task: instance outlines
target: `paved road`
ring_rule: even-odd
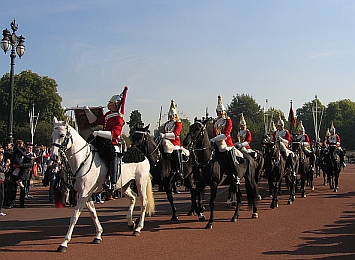
[[[315,179],[315,191],[307,190],[307,198],[301,198],[299,193],[293,205],[288,205],[286,192],[281,196],[279,209],[269,209],[270,198],[266,197],[266,180],[261,180],[260,191],[264,198],[258,203],[259,219],[251,219],[251,211],[244,202],[238,223],[230,222],[234,209],[228,209],[224,206],[227,195],[226,187],[220,187],[215,215],[216,219],[212,230],[204,230],[206,222],[199,222],[196,217],[185,216],[189,208],[189,196],[186,191],[175,196],[179,213],[179,222],[170,222],[170,209],[163,193],[155,192],[157,214],[146,219],[145,227],[140,237],[132,237],[125,220],[128,201],[123,198],[97,205],[98,214],[104,229],[102,244],[91,244],[95,231],[87,210],[83,212],[76,227],[67,252],[58,254],[56,250],[65,235],[73,209],[69,207],[57,209],[47,201],[47,188],[39,187],[32,189],[33,199],[27,200],[27,208],[4,209],[7,216],[0,218],[0,259],[122,259],[268,259],[355,259],[355,165],[348,165],[340,177],[339,192],[335,193],[322,184],[321,178]]]

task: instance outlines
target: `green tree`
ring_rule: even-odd
[[[230,105],[228,106],[227,113],[231,118],[233,122],[232,138],[235,142],[235,137],[239,129],[239,123],[242,112],[247,123],[247,127],[249,128],[252,133],[253,137],[251,144],[251,147],[256,149],[261,147],[261,139],[264,132],[264,114],[263,110],[260,105],[256,103],[256,102],[252,96],[245,94],[237,94],[235,97],[234,95]]]
[[[55,115],[59,120],[64,120],[64,112],[61,108],[61,104],[62,99],[57,91],[57,84],[55,80],[45,76],[42,77],[35,73],[29,70],[23,71],[19,74],[14,75],[14,89],[13,112],[14,119],[13,126],[13,134],[15,139],[20,139],[29,140],[30,131],[29,122],[29,111],[31,111],[34,104],[36,112],[40,113],[38,124],[45,123],[52,125],[52,120]],[[0,134],[1,134],[0,138],[5,138],[7,130],[7,123],[9,111],[8,102],[9,102],[10,74],[6,73],[0,80],[0,105],[2,109],[2,113],[0,113]],[[48,132],[49,127],[40,127],[38,125],[35,136],[35,143],[37,139],[50,140],[52,129]],[[45,144],[50,145],[51,141]],[[27,129],[27,134],[25,134],[25,129]]]
[[[334,102],[330,102],[326,110],[325,122],[328,129],[333,121],[337,133],[341,137],[342,147],[348,149],[346,150],[351,150],[355,149],[355,141],[353,137],[353,132],[355,128],[355,103],[348,99],[338,101]]]
[[[134,132],[135,131],[137,126],[139,127],[143,127],[144,125],[141,118],[141,113],[137,110],[133,110],[130,115],[130,119],[127,123],[129,126],[129,136],[131,136]]]
[[[186,136],[188,134],[191,123],[190,122],[187,118],[183,118],[185,119],[181,119],[182,125],[182,130],[180,134],[180,137],[181,143],[182,141]]]

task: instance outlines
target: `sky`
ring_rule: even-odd
[[[111,0],[59,1],[19,0],[15,2],[3,1],[0,11],[0,29],[10,28],[10,23],[15,18],[18,25],[17,35],[25,36],[26,53],[15,61],[15,74],[27,69],[56,80],[63,107],[80,106],[105,106],[112,95],[121,93],[125,85],[129,87],[126,104],[125,120],[129,121],[130,112],[138,109],[145,124],[151,123],[150,131],[157,127],[161,106],[163,111],[162,122],[166,121],[171,99],[175,100],[181,118],[187,118],[191,121],[196,117],[200,118],[205,115],[206,107],[211,117],[215,115],[218,94],[222,96],[224,105],[229,105],[235,95],[248,94],[262,107],[279,109],[288,115],[291,99],[295,110],[314,99],[316,94],[323,105],[345,99],[355,100],[355,0],[243,0]],[[10,72],[10,57],[2,52],[0,56],[0,75]]]

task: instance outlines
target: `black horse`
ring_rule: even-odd
[[[295,192],[296,176],[293,175],[292,170],[288,167],[286,167],[287,163],[287,159],[282,155],[280,148],[280,142],[278,141],[275,142],[270,140],[268,136],[264,136],[262,142],[264,154],[264,168],[267,173],[268,181],[270,188],[272,197],[272,201],[270,205],[270,208],[278,207],[278,194],[279,196],[281,181],[284,176],[289,189],[289,195],[288,204],[292,204],[295,199]]]
[[[150,163],[151,167],[150,171],[153,178],[153,185],[157,184],[163,187],[167,195],[167,198],[171,206],[172,210],[172,216],[170,220],[177,221],[178,219],[177,211],[174,203],[173,196],[173,185],[176,181],[176,177],[171,163],[171,158],[164,156],[161,150],[160,142],[156,143],[150,135],[149,129],[149,125],[141,128],[136,127],[136,131],[131,135],[132,142],[132,146],[135,146],[143,152],[148,159]],[[189,189],[192,195],[195,188],[192,175],[193,171],[193,167],[191,162],[192,158],[188,160],[183,162],[183,171],[184,183],[185,187]],[[191,208],[188,215],[193,215],[194,211]],[[202,206],[199,210],[203,210]],[[202,197],[199,198],[202,200]]]
[[[341,165],[339,152],[337,146],[334,144],[330,144],[328,149],[329,149],[325,154],[325,170],[327,174],[330,187],[330,189],[333,189],[335,193],[336,192],[338,191],[338,185],[339,177],[341,170]]]
[[[303,147],[302,142],[296,141],[292,141],[291,147],[293,152],[297,154],[298,156],[298,164],[297,171],[300,175],[301,185],[301,197],[306,197],[305,191],[306,181],[308,181],[310,186],[312,190],[314,190],[313,181],[313,172],[311,164],[311,159],[306,154],[303,149]],[[312,154],[310,154],[310,156],[315,156]]]
[[[227,153],[219,153],[217,149],[211,145],[206,128],[206,124],[211,120],[210,119],[204,120],[197,120],[190,126],[190,130],[183,142],[183,146],[189,148],[196,158],[196,163],[200,173],[196,188],[195,195],[199,194],[207,186],[209,186],[211,195],[209,202],[210,210],[210,217],[205,229],[211,229],[214,221],[214,215],[215,201],[217,194],[217,186],[223,183],[229,184],[232,183],[235,185],[237,193],[237,206],[231,221],[236,222],[239,216],[241,200],[240,180],[244,177],[246,187],[248,202],[253,208],[252,218],[257,218],[258,216],[256,202],[257,204],[257,186],[255,180],[255,169],[254,164],[246,159],[238,164],[237,168],[236,177],[230,166]],[[205,218],[196,205],[196,200],[192,199],[200,220],[204,220]]]

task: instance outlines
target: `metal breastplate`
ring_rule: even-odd
[[[215,131],[217,136],[218,135],[219,135],[223,133],[224,132],[224,128],[226,124],[226,119],[224,118],[220,118],[218,119],[217,119],[214,125]]]
[[[165,133],[170,133],[174,132],[175,126],[176,121],[174,120],[170,121],[165,124],[164,130],[165,128]]]

